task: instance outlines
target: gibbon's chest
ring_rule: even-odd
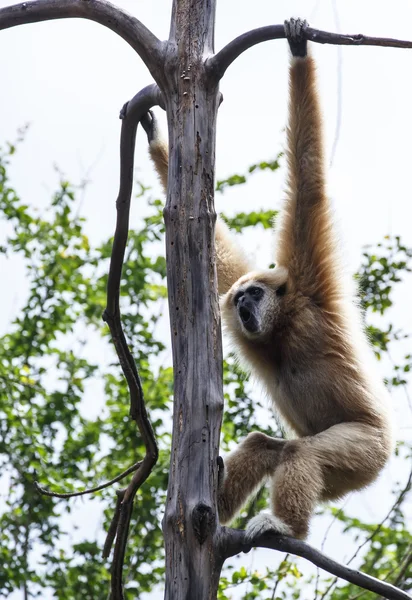
[[[269,391],[275,406],[281,417],[290,428],[300,437],[316,434],[332,426],[345,420],[345,414],[334,389],[325,386],[318,374],[314,377],[314,369],[298,369],[294,367],[284,367],[275,371]]]

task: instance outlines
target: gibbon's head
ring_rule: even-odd
[[[272,270],[251,272],[241,277],[222,298],[221,303],[222,311],[226,324],[233,333],[240,333],[249,339],[263,341],[268,338],[274,329],[279,326],[282,318],[284,297],[287,293],[287,285],[288,273],[286,268],[279,267]]]

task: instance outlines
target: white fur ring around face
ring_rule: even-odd
[[[250,541],[263,533],[270,531],[275,532],[279,534],[291,536],[293,535],[291,528],[279,518],[273,515],[265,513],[261,513],[250,520],[247,525],[245,535],[246,541]]]

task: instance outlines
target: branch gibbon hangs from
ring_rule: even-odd
[[[386,389],[374,368],[373,359],[352,293],[343,282],[325,184],[321,113],[318,100],[314,59],[307,54],[306,23],[292,19],[284,25],[291,52],[289,118],[287,136],[288,190],[277,233],[276,268],[269,270],[252,270],[243,253],[235,244],[226,225],[218,218],[215,232],[218,281],[223,321],[238,353],[255,377],[261,381],[285,424],[298,438],[289,440],[273,438],[259,432],[252,432],[224,461],[220,458],[218,503],[220,522],[227,523],[266,479],[270,478],[272,514],[259,514],[248,523],[246,533],[249,540],[268,530],[305,539],[308,532],[310,518],[318,501],[340,498],[351,491],[360,489],[374,481],[390,456],[393,446],[390,404]],[[148,135],[151,155],[165,189],[167,184],[168,150],[160,138],[155,117],[150,113],[141,121]]]

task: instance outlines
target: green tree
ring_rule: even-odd
[[[78,188],[62,180],[45,214],[40,216],[17,196],[8,177],[8,167],[16,148],[9,144],[0,153],[0,216],[8,236],[0,250],[5,259],[23,258],[28,285],[26,301],[0,341],[0,454],[2,495],[0,499],[0,595],[6,596],[21,589],[25,597],[42,596],[48,588],[56,598],[68,600],[108,598],[108,565],[101,557],[102,543],[114,510],[115,493],[112,487],[86,498],[102,516],[102,531],[90,538],[81,535],[75,544],[66,539],[72,525],[68,514],[79,501],[55,499],[37,494],[33,481],[57,491],[82,490],[113,478],[144,455],[144,448],[129,417],[129,394],[105,326],[100,319],[106,303],[106,284],[112,239],[93,248],[84,232],[84,221],[77,215],[76,196]],[[164,256],[157,253],[156,244],[163,236],[162,205],[141,185],[139,195],[149,208],[138,229],[130,232],[122,278],[121,299],[124,329],[143,382],[146,401],[159,445],[160,459],[149,479],[137,494],[126,561],[125,588],[134,598],[152,590],[163,581],[163,540],[160,528],[168,476],[173,378],[168,356],[159,331],[166,298]],[[356,564],[368,572],[409,589],[412,545],[403,508],[410,490],[410,478],[407,485],[394,491],[394,508],[382,524],[365,524],[336,509],[328,509],[353,538],[354,550],[363,542]],[[375,248],[366,248],[358,275],[366,319],[377,354],[383,360],[406,335],[391,325],[381,329],[373,313],[382,314],[392,305],[392,290],[410,269],[412,253],[398,238],[387,238]],[[278,556],[279,565],[261,572],[254,569],[228,567],[221,581],[220,599],[230,598],[237,585],[243,598],[299,598],[305,585],[320,597],[354,598],[360,591],[351,585],[333,586],[330,577],[307,577],[294,558]],[[256,426],[272,435],[282,435],[264,418],[266,407],[230,354],[224,362],[225,410],[222,437],[223,452]],[[225,218],[237,232],[246,227],[269,228],[276,214],[271,210]],[[253,165],[246,175],[237,175],[218,183],[218,190],[246,183],[249,177],[265,169],[278,170],[281,155],[272,162]],[[411,359],[408,354],[400,364],[393,365],[387,377],[388,386],[406,388]],[[238,518],[239,527],[266,503],[266,493],[263,489]],[[98,406],[98,417],[92,419],[85,416],[84,399]],[[411,448],[405,443],[398,449],[399,462],[408,463]],[[111,357],[106,365],[95,358],[103,349]]]

